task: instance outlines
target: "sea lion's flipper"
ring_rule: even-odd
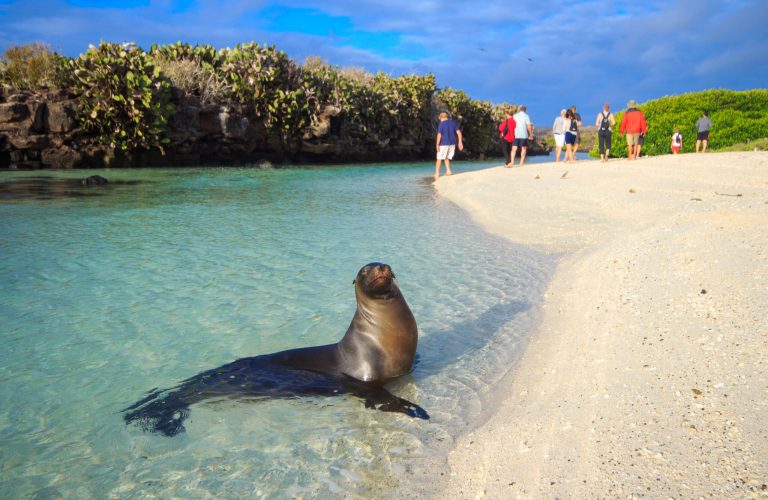
[[[148,396],[128,407],[123,410],[126,424],[134,423],[146,431],[162,433],[167,436],[173,436],[185,430],[183,423],[184,419],[189,415],[189,403],[184,401],[177,392],[170,392],[160,399],[161,391],[152,390]]]
[[[376,385],[359,383],[354,386],[352,393],[364,400],[366,408],[373,409],[377,409],[381,411],[402,413],[411,417],[427,420],[431,418],[426,411],[416,404],[392,394],[383,387]]]

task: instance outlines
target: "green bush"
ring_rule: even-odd
[[[697,133],[695,123],[704,110],[708,111],[713,124],[708,143],[710,149],[721,149],[732,145],[745,143],[756,139],[768,137],[768,89],[744,91],[712,90],[665,97],[647,102],[637,107],[644,113],[648,126],[648,130],[642,152],[649,155],[670,154],[671,137],[675,128],[679,128],[684,140],[682,152],[694,152]],[[627,153],[626,142],[619,134],[619,127],[624,111],[616,114],[617,125],[614,129],[612,156],[625,157]],[[591,152],[591,156],[597,156],[597,146]]]
[[[498,139],[498,130],[496,121],[493,115],[493,105],[489,102],[470,99],[464,91],[448,88],[437,91],[436,99],[439,107],[446,109],[459,124],[464,138],[465,149],[478,154],[487,152]]]
[[[66,59],[55,52],[47,45],[39,43],[33,43],[25,45],[9,47],[0,58],[0,83],[21,90],[35,90],[40,88],[58,86],[62,81],[62,67]]]
[[[91,46],[87,52],[69,63],[75,81],[74,88],[80,96],[79,121],[84,128],[97,133],[102,143],[121,150],[156,147],[163,151],[162,145],[170,141],[163,137],[169,116],[175,110],[169,102],[170,84],[153,63],[149,55],[133,44],[121,45],[103,42],[97,47]]]
[[[261,46],[255,43],[237,44],[234,49],[224,49],[220,53],[223,59],[221,63],[221,72],[227,79],[233,98],[242,103],[252,104],[257,115],[263,118],[266,126],[271,129],[279,131],[281,140],[286,143],[301,137],[302,130],[310,123],[313,112],[310,100],[312,92],[304,78],[301,68],[282,51],[277,50],[274,46]]]
[[[304,74],[311,90],[311,101],[315,110],[329,104],[340,108],[340,116],[347,120],[351,129],[365,137],[369,142],[383,144],[407,136],[418,144],[423,143],[431,133],[429,126],[431,98],[435,91],[435,83],[434,76],[430,74],[422,76],[409,75],[393,78],[383,73],[372,75],[359,68],[338,68],[330,65],[316,57],[307,59],[304,65]]]
[[[153,45],[149,52],[154,63],[176,88],[188,95],[198,96],[203,104],[221,103],[227,101],[231,94],[232,90],[221,70],[223,58],[219,54],[211,45],[201,45],[193,46],[180,42],[172,44],[163,46]]]

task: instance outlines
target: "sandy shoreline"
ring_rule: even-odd
[[[665,156],[636,161],[584,162],[573,165],[541,164],[512,169],[496,168],[441,178],[435,185],[440,195],[460,205],[491,232],[547,252],[564,253],[544,300],[542,325],[526,349],[506,387],[500,387],[498,411],[480,428],[460,438],[449,457],[450,472],[442,495],[447,498],[629,498],[768,497],[768,152]]]

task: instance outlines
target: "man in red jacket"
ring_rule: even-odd
[[[516,123],[513,117],[514,113],[513,109],[509,108],[506,113],[506,119],[501,122],[499,126],[500,140],[505,159],[505,167],[511,167],[511,153],[515,136],[514,134]]]
[[[623,115],[620,127],[620,133],[623,137],[626,133],[628,156],[628,160],[636,159],[637,148],[640,135],[647,133],[647,124],[643,113],[637,109],[637,102],[631,99],[628,104],[628,109]]]

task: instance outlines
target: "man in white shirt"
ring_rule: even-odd
[[[521,148],[520,166],[523,166],[526,156],[528,139],[532,140],[534,138],[533,125],[527,113],[527,107],[523,105],[519,107],[519,111],[513,117],[516,123],[515,134],[515,138],[512,149],[510,166],[514,166],[517,149]]]

